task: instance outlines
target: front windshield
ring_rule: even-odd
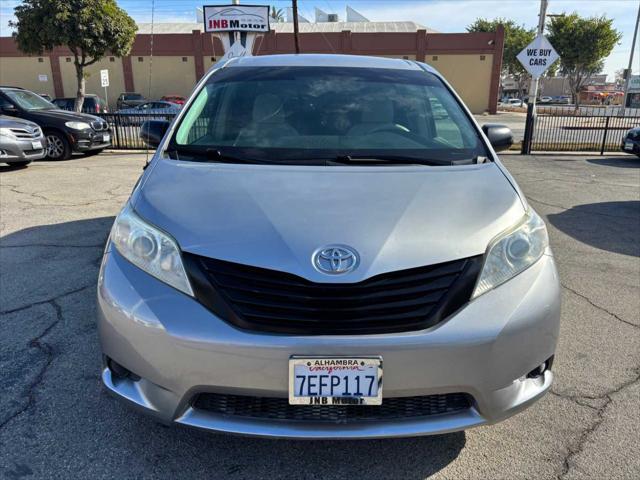
[[[59,108],[53,104],[40,96],[25,90],[10,90],[8,89],[3,92],[16,104],[24,110],[46,110]]]
[[[229,156],[247,158],[268,163],[309,163],[313,160],[341,157],[397,157],[429,161],[438,165],[488,155],[469,119],[445,85],[434,75],[425,71],[331,67],[230,67],[214,73],[195,98],[179,125],[170,144],[170,155],[175,152],[175,158],[188,159],[199,152],[215,150]]]

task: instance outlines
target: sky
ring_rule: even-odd
[[[329,13],[338,13],[342,21],[345,15],[345,5],[349,5],[373,21],[396,21],[411,20],[441,32],[464,32],[466,27],[479,17],[490,19],[501,17],[511,19],[528,27],[536,27],[539,8],[539,0],[321,0],[298,0],[300,14],[313,21],[315,6]],[[621,41],[606,60],[604,70],[609,76],[609,80],[613,80],[615,71],[627,67],[628,63],[636,17],[640,0],[549,0],[548,13],[556,14],[576,12],[583,16],[606,16],[613,19],[614,27],[624,35]],[[152,3],[155,3],[154,13],[156,22],[195,22],[195,8],[207,4],[227,4],[230,0],[118,0],[119,5],[123,8],[139,23],[151,22]],[[11,33],[7,25],[13,14],[13,9],[21,0],[0,0],[0,35],[5,36]],[[283,8],[291,5],[291,0],[247,0],[240,3],[273,5],[277,8]],[[640,74],[640,45],[637,44],[632,70]]]

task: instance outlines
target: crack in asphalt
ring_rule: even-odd
[[[640,326],[622,318],[618,315],[595,303],[590,298],[583,294],[582,294],[562,283],[562,287],[577,296],[583,299],[598,310],[602,311],[618,320],[623,323],[635,328],[640,328]]]
[[[8,187],[11,192],[42,200],[46,203],[36,203],[26,202],[18,198],[16,200],[20,203],[24,203],[27,207],[25,208],[46,207],[68,207],[89,206],[97,203],[116,200],[120,197],[129,196],[128,192],[122,193],[114,193],[117,190],[123,187],[119,185],[105,191],[108,197],[109,198],[100,198],[92,200],[88,202],[76,203],[57,203],[43,194],[36,192],[29,192],[18,189],[18,186],[10,185],[2,185]]]
[[[613,400],[611,396],[631,386],[640,380],[640,367],[636,367],[635,373],[635,377],[611,389],[600,395],[573,395],[560,393],[553,390],[549,393],[557,397],[570,400],[579,405],[590,409],[596,411],[596,420],[582,431],[577,441],[574,446],[569,445],[567,452],[563,459],[562,470],[556,477],[561,480],[566,477],[571,469],[573,458],[582,452],[589,437],[592,433],[596,431],[605,420],[605,412],[607,408]],[[562,283],[562,287],[587,302],[593,307],[626,324],[634,328],[640,328],[640,326],[632,323],[622,318],[616,314],[595,303],[588,297]],[[603,404],[599,406],[595,406],[585,402],[585,400],[604,400]]]
[[[586,443],[590,435],[598,429],[605,419],[605,412],[607,408],[613,400],[611,396],[631,386],[640,381],[640,367],[635,370],[635,377],[598,396],[570,395],[566,395],[555,392],[550,392],[555,396],[573,401],[579,405],[587,407],[595,410],[597,414],[596,419],[593,424],[583,429],[574,447],[569,444],[567,453],[563,459],[562,471],[556,476],[560,480],[564,479],[571,470],[573,458],[583,452]],[[604,404],[597,408],[590,405],[585,405],[577,400],[586,398],[596,400],[605,400]]]
[[[43,366],[42,366],[32,382],[26,388],[26,395],[27,401],[18,409],[0,423],[0,429],[2,429],[10,422],[28,410],[35,402],[35,390],[42,381],[46,373],[53,361],[55,356],[53,348],[43,340],[52,330],[56,326],[63,320],[62,308],[57,301],[58,297],[46,302],[54,308],[56,319],[50,324],[37,336],[30,340],[26,345],[30,348],[36,348],[45,354],[46,360]]]
[[[35,302],[22,306],[7,310],[0,311],[0,315],[5,315],[14,313],[26,310],[35,306],[49,304],[56,301],[61,298],[77,293],[95,286],[97,284],[93,281],[91,284],[80,287],[63,293],[52,298]]]

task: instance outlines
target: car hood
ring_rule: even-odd
[[[186,162],[159,159],[132,199],[133,208],[140,216],[173,236],[183,251],[223,260],[289,272],[316,282],[357,282],[380,273],[426,265],[482,254],[493,237],[518,222],[525,213],[524,206],[512,185],[495,163],[450,167],[330,167],[239,165]],[[360,254],[359,267],[346,275],[332,276],[316,271],[311,262],[312,254],[321,247],[336,244],[350,246]]]
[[[7,128],[23,128],[26,126],[33,128],[38,126],[35,123],[27,120],[17,118],[3,115],[0,115],[0,127]]]
[[[70,121],[75,121],[92,122],[100,119],[95,116],[83,113],[79,113],[60,109],[52,109],[50,110],[35,110],[29,111],[30,116],[35,119],[39,119],[43,120],[48,119]]]

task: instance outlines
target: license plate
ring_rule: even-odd
[[[375,357],[291,357],[289,361],[289,404],[296,405],[382,405],[382,358]]]
[[[111,137],[110,138],[110,134],[104,134],[103,137],[103,141],[105,142],[109,142]]]
[[[633,149],[633,142],[627,141],[625,143],[624,149],[632,151]]]
[[[42,143],[39,141],[33,141],[31,142],[32,146],[32,149],[37,150],[42,149]]]

